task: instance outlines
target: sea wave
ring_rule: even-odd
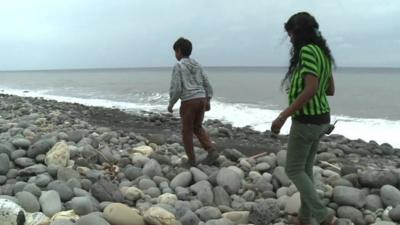
[[[145,111],[160,112],[166,112],[166,103],[168,98],[168,94],[153,94],[135,99],[131,101],[116,101],[108,99],[88,98],[55,95],[53,90],[44,90],[36,91],[16,89],[2,88],[2,93],[25,97],[36,97],[63,102],[68,102],[77,103],[89,106],[97,106],[111,108],[117,108],[128,111],[135,112]],[[343,135],[351,139],[361,139],[365,141],[373,140],[380,144],[384,143],[388,143],[397,148],[400,148],[400,138],[397,137],[400,132],[400,121],[380,119],[356,118],[338,115],[332,115],[332,121],[339,120],[333,133]],[[252,104],[230,103],[217,100],[212,100],[212,110],[206,113],[206,119],[218,119],[225,122],[230,123],[234,126],[239,127],[250,126],[254,129],[260,131],[264,131],[269,129],[273,120],[276,118],[280,111],[276,110],[271,110],[262,106]],[[291,124],[289,119],[282,129],[282,134],[288,134]],[[178,115],[179,101],[175,108],[174,114]]]

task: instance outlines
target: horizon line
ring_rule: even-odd
[[[89,70],[118,70],[141,69],[159,69],[172,68],[172,66],[139,66],[137,67],[86,67],[78,68],[80,67],[66,68],[60,68],[38,69],[22,69],[0,70],[0,72],[29,72],[52,71],[66,71]],[[240,66],[234,65],[210,66],[202,65],[206,68],[287,68],[287,66],[282,66],[260,65],[252,66],[244,65],[238,65]],[[400,67],[390,66],[340,66],[336,68],[338,69],[344,68],[349,69],[400,69]]]

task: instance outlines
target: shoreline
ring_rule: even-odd
[[[354,140],[360,139],[366,142],[372,141],[376,142],[380,145],[387,143],[395,148],[400,149],[400,143],[393,134],[398,133],[398,128],[400,125],[400,120],[394,120],[382,118],[362,118],[337,115],[331,115],[332,121],[338,120],[339,121],[333,134],[342,135],[349,139]],[[222,102],[216,101],[212,111],[206,114],[206,119],[220,121],[225,124],[232,124],[236,127],[245,127],[249,124],[253,124],[252,130],[263,132],[269,128],[269,122],[265,121],[272,121],[276,116],[278,111],[274,110],[254,108],[250,107],[248,111],[236,111],[232,114],[224,114],[224,110],[235,110],[238,106],[240,109],[240,104],[227,105]],[[148,105],[134,105],[137,103],[121,102],[116,102],[111,100],[99,99],[90,99],[41,94],[33,92],[24,93],[22,90],[9,92],[1,90],[2,94],[12,95],[27,98],[43,98],[47,100],[53,100],[64,103],[79,104],[90,107],[97,107],[107,109],[113,109],[117,108],[124,112],[132,113],[140,117],[140,113],[156,115],[168,118],[170,116],[161,109],[161,105],[154,106]],[[289,134],[290,122],[289,120],[282,130],[283,135]],[[258,115],[264,115],[265,119],[259,117]],[[140,112],[140,107],[144,108]]]
[[[91,224],[114,225],[136,224],[147,225],[167,224],[182,225],[226,225],[247,224],[262,225],[269,223],[276,225],[289,225],[300,205],[298,192],[284,172],[287,138],[284,134],[272,139],[268,132],[259,132],[247,127],[233,127],[218,120],[208,120],[203,124],[220,152],[217,164],[212,166],[200,164],[189,169],[181,166],[185,153],[181,144],[179,119],[171,115],[146,112],[139,114],[130,114],[117,109],[87,106],[44,99],[0,94],[0,204],[6,205],[11,212],[22,211],[31,225],[55,225],[61,217],[58,213],[67,213],[67,219],[74,225]],[[317,189],[325,205],[338,216],[343,224],[377,224],[381,221],[400,221],[400,151],[387,144],[379,145],[373,141],[350,140],[340,135],[331,135],[322,138],[314,169],[314,176]],[[197,147],[195,151],[199,160],[205,156],[206,152]]]

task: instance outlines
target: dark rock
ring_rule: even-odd
[[[391,210],[390,209],[389,215],[390,219],[398,223],[400,222],[400,205],[397,206]]]
[[[140,168],[132,166],[128,166],[128,167],[125,171],[125,177],[129,180],[134,180],[139,177],[143,175],[142,170]]]
[[[68,140],[73,142],[77,143],[83,138],[84,134],[84,132],[79,130],[75,131],[72,131],[67,133],[68,137]]]
[[[225,149],[223,152],[223,153],[225,156],[227,158],[232,161],[236,162],[237,161],[241,158],[247,157],[239,151],[235,149]]]
[[[153,152],[150,156],[150,158],[152,158],[159,162],[159,163],[169,165],[171,164],[171,161],[169,157],[165,155],[155,152]]]
[[[57,192],[60,196],[61,200],[64,202],[71,200],[74,196],[73,191],[65,182],[58,180],[57,180],[50,183],[47,188],[49,190],[53,190]]]
[[[31,166],[35,164],[35,161],[33,159],[26,157],[20,157],[22,158],[18,158],[15,160],[14,161],[16,165],[24,168],[27,167]]]
[[[26,155],[26,151],[22,149],[17,149],[19,150],[12,151],[11,154],[11,159],[14,160],[19,159],[17,158],[24,157]],[[0,153],[1,155],[1,150]]]
[[[51,176],[48,174],[39,174],[38,177],[37,175],[33,181],[37,186],[42,187],[46,187],[52,180]]]
[[[5,154],[6,153],[1,153],[0,156],[0,175],[6,175],[8,173],[10,166],[10,162],[9,155]]]
[[[30,166],[25,168],[21,170],[19,170],[19,175],[22,176],[30,176],[40,174],[46,172],[47,170],[46,166],[42,164],[35,164],[37,165]]]
[[[36,142],[32,145],[30,147],[28,151],[27,152],[28,157],[33,158],[34,158],[38,155],[42,154],[46,154],[53,146],[56,142],[54,139],[50,138],[46,139],[43,139]]]
[[[34,184],[30,183],[28,183],[23,189],[23,191],[29,192],[36,196],[36,197],[40,197],[41,193],[41,189]]]
[[[10,142],[10,144],[6,144],[2,143],[1,145],[0,143],[0,154],[3,153],[7,154],[9,157],[12,151],[13,151],[13,147],[12,146]]]
[[[196,214],[189,210],[187,210],[185,214],[179,219],[182,224],[183,225],[194,225],[199,224],[200,220]]]
[[[80,177],[79,173],[75,170],[71,168],[65,167],[59,167],[57,171],[57,178],[58,180],[67,181],[73,178],[78,178]]]
[[[100,202],[104,201],[119,202],[123,201],[123,195],[121,191],[119,190],[118,186],[110,181],[103,179],[101,179],[98,181],[92,186],[91,191],[92,195]]]
[[[147,134],[147,139],[148,139],[150,143],[154,143],[158,145],[164,145],[166,143],[167,139],[165,135],[161,134],[149,134],[148,136]]]
[[[18,139],[14,139],[12,142],[12,143],[16,148],[27,149],[28,149],[31,144],[32,143],[28,140],[24,138],[16,138]]]
[[[280,215],[280,209],[277,201],[273,199],[265,199],[267,200],[263,200],[257,201],[253,208],[250,211],[249,218],[249,222],[254,224],[255,225],[263,225],[268,224],[279,217]]]

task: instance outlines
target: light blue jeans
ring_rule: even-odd
[[[295,185],[300,193],[301,199],[301,206],[298,217],[307,219],[313,217],[318,221],[324,220],[328,215],[328,210],[322,203],[315,189],[313,178],[313,168],[319,143],[321,138],[324,134],[329,125],[329,124],[318,125],[301,123],[297,121],[293,120],[292,125],[290,130],[285,171],[288,176]]]

